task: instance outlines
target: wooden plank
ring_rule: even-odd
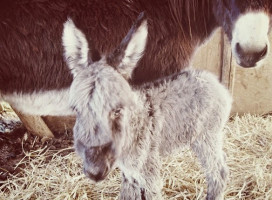
[[[53,138],[54,136],[52,132],[48,127],[44,121],[43,121],[42,117],[39,116],[27,115],[20,112],[15,109],[13,109],[20,119],[28,131],[32,134],[36,135],[40,137],[44,137]]]
[[[230,43],[226,35],[222,32],[221,36],[222,42],[222,54],[221,71],[221,80],[222,84],[224,84],[230,91],[231,93],[232,89],[232,79],[233,81],[232,72],[232,67],[231,60],[232,56]]]
[[[204,69],[209,71],[213,73],[218,76],[219,80],[221,78],[222,52],[223,48],[222,47],[222,31],[221,29],[217,29],[209,39],[202,45],[198,48],[193,57],[192,64],[193,67],[199,69]]]

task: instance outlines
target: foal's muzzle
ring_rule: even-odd
[[[101,170],[96,174],[94,174],[84,168],[83,167],[83,171],[86,176],[90,179],[95,182],[98,182],[104,180],[106,178],[110,171],[109,169]]]

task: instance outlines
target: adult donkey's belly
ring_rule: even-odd
[[[30,93],[23,93],[17,92],[6,94],[2,94],[2,100],[6,101],[14,108],[18,111],[24,113],[24,114],[44,116],[46,115],[61,116],[74,115],[74,113],[71,108],[70,110],[68,99],[69,101],[69,88],[65,89],[44,91],[43,92],[39,91]]]

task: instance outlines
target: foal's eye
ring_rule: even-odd
[[[112,119],[116,119],[116,118],[120,117],[121,113],[122,113],[122,109],[120,108],[113,110],[110,115],[110,116]]]
[[[114,111],[114,116],[117,117],[121,115],[121,108],[117,109]]]

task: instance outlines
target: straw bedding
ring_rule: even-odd
[[[117,170],[113,171],[106,180],[95,185],[90,184],[90,182],[82,173],[81,164],[80,160],[73,151],[63,156],[62,152],[69,151],[72,147],[60,150],[49,150],[45,147],[31,152],[25,152],[25,157],[18,164],[26,166],[21,172],[0,183],[0,200],[12,199],[16,200],[37,199],[43,200],[62,199],[118,199],[118,195],[120,187],[120,172]],[[226,199],[247,199],[272,200],[272,115],[260,116],[245,115],[241,117],[233,117],[228,123],[224,130],[225,134],[224,148],[227,155],[227,161],[230,171],[230,175],[228,185],[225,192]],[[161,172],[164,180],[164,186],[163,191],[165,199],[204,199],[206,192],[206,183],[203,172],[200,167],[194,155],[188,150],[181,155],[176,155],[163,159],[163,168]]]

